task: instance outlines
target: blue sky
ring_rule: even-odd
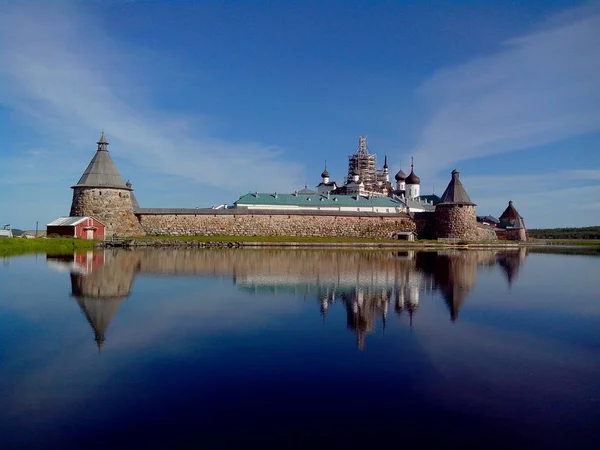
[[[359,134],[368,136],[370,151],[377,154],[380,165],[386,152],[393,172],[408,168],[411,155],[424,193],[442,193],[455,167],[480,214],[499,215],[511,198],[530,227],[586,226],[600,223],[600,2],[540,1],[387,2],[369,1],[227,2],[153,1],[0,2],[0,149],[0,223],[31,230],[69,212],[72,189],[93,156],[101,129],[107,133],[111,154],[124,178],[131,180],[141,207],[201,207],[232,202],[247,191],[286,192],[318,184],[325,159],[333,179],[341,182],[347,169],[347,156],[356,149]]]

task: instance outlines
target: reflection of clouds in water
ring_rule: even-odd
[[[391,308],[399,315],[413,316],[418,310],[422,291],[429,295],[438,290],[459,309],[474,282],[476,268],[502,257],[492,252],[465,252],[440,255],[423,253],[398,254],[394,252],[232,250],[216,251],[154,250],[135,252],[105,251],[103,265],[97,265],[85,273],[71,273],[71,292],[94,332],[87,341],[74,343],[55,358],[39,357],[37,369],[31,370],[15,383],[14,395],[7,399],[13,414],[27,414],[36,403],[38,416],[50,416],[62,408],[68,408],[106,383],[115,372],[140,359],[192,355],[208,345],[211,336],[232,331],[264,330],[280,320],[281,315],[294,315],[302,307],[300,302],[281,301],[282,294],[295,298],[309,296],[317,299],[320,312],[325,315],[339,304],[346,310],[346,327],[356,333],[357,346],[364,349],[366,336],[374,331],[378,319],[383,327],[389,321],[388,312]],[[101,356],[90,350],[93,339],[106,346]],[[74,373],[91,383],[86,386],[70,383]],[[234,278],[235,286],[213,281],[215,277]],[[168,284],[162,282],[162,276],[170,276]],[[343,330],[342,323],[328,323]],[[455,301],[457,291],[462,297]],[[61,391],[60,397],[51,393]],[[162,297],[159,303],[153,299]]]
[[[588,373],[599,374],[588,362],[595,358],[565,342],[513,329],[503,319],[486,325],[472,315],[486,302],[500,309],[505,302],[504,293],[486,293],[487,284],[475,290],[475,280],[483,268],[483,279],[502,276],[513,283],[512,301],[522,295],[522,278],[514,278],[527,253],[466,252],[416,253],[413,258],[397,258],[393,252],[233,251],[106,252],[106,263],[85,275],[76,274],[72,280],[72,293],[91,323],[105,325],[106,345],[99,357],[94,350],[92,333],[78,333],[72,345],[52,354],[38,353],[38,361],[30,359],[28,370],[11,370],[21,376],[11,382],[11,390],[4,388],[10,413],[6,420],[20,420],[32,416],[31,430],[48,420],[69,422],[88,404],[100,401],[101,396],[117,397],[115,390],[134,382],[127,377],[149,377],[155,367],[172,363],[178,371],[189,362],[194,369],[210,370],[217,351],[219,361],[238,355],[218,340],[231,339],[238,344],[240,336],[252,348],[259,345],[262,351],[305,351],[307,363],[315,360],[322,346],[342,355],[354,345],[344,332],[347,327],[355,334],[357,346],[366,349],[360,361],[385,351],[385,367],[407,364],[421,350],[431,365],[410,386],[426,400],[443,403],[447,409],[470,407],[480,415],[498,416],[513,413],[518,406],[525,409],[551,395],[568,400],[568,389],[549,379],[552,374],[589,385]],[[327,317],[327,333],[310,336],[316,331],[301,320],[319,319],[319,312]],[[110,322],[102,308],[117,296],[126,296]],[[387,325],[386,339],[369,341],[368,334]],[[302,315],[303,302],[298,299],[311,299],[313,311]],[[574,386],[573,399],[582,399],[583,389]],[[276,341],[287,326],[290,340]],[[415,314],[415,327],[408,334],[409,318]],[[457,325],[448,324],[456,307]],[[79,329],[89,325],[80,316]],[[510,405],[497,404],[510,398]],[[539,367],[549,368],[549,372],[539,372]],[[410,351],[411,343],[421,347]],[[510,265],[510,280],[506,269]]]

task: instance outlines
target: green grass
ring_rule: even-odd
[[[34,239],[12,238],[2,238],[0,241],[0,256],[14,256],[26,254],[44,253],[57,255],[62,254],[71,254],[78,250],[93,249],[97,241],[69,238],[40,238]]]
[[[549,239],[544,241],[546,245],[579,246],[600,246],[600,239]]]
[[[533,246],[528,249],[529,253],[557,254],[572,255],[587,256],[591,256],[600,257],[600,245],[596,246],[590,246],[580,245],[574,246],[554,245],[549,246]]]

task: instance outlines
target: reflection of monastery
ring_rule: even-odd
[[[421,180],[415,173],[413,163],[408,176],[400,169],[394,176],[394,185],[390,180],[387,154],[382,167],[378,169],[376,155],[369,152],[366,137],[360,137],[358,148],[348,159],[347,177],[339,184],[331,178],[327,168],[321,173],[322,180],[314,190],[304,189],[289,193],[249,193],[240,197],[233,205],[222,205],[212,208],[141,208],[136,200],[131,183],[123,181],[108,151],[108,141],[102,131],[96,153],[73,189],[73,198],[70,213],[71,217],[91,217],[106,226],[106,235],[145,235],[316,236],[336,236],[386,238],[406,237],[412,231],[421,239],[449,238],[475,241],[505,239],[526,240],[525,222],[511,204],[500,220],[486,216],[487,220],[476,220],[475,207],[462,184],[458,171],[454,170],[447,187],[441,197],[421,194]]]
[[[340,305],[345,309],[348,329],[356,333],[358,347],[363,349],[367,335],[375,330],[378,322],[385,328],[388,319],[388,313],[393,310],[398,317],[407,316],[411,325],[423,295],[441,295],[449,310],[450,320],[456,321],[467,296],[474,285],[478,267],[500,265],[509,285],[514,282],[518,271],[526,256],[526,248],[509,252],[475,251],[421,252],[358,252],[346,251],[324,252],[320,251],[252,250],[241,252],[233,250],[206,251],[180,250],[148,251],[111,251],[82,253],[69,258],[48,256],[48,264],[70,271],[72,293],[93,330],[99,349],[105,341],[105,333],[123,301],[129,296],[136,274],[231,276],[239,289],[263,295],[286,292],[301,298],[314,298],[318,303],[321,314],[325,317],[330,310]]]

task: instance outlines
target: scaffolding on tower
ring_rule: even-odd
[[[375,185],[377,181],[376,166],[376,154],[369,154],[366,136],[360,136],[358,147],[354,154],[350,155],[348,159],[349,161],[348,168],[347,183],[351,182],[355,173],[359,175],[359,180],[362,181],[365,187]]]

